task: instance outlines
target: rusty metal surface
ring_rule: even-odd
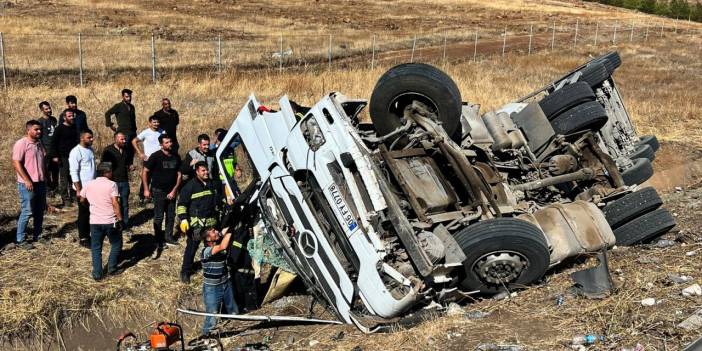
[[[602,212],[592,203],[578,200],[572,203],[564,204],[553,204],[532,214],[526,214],[518,217],[535,224],[540,227],[545,234],[551,248],[551,257],[550,262],[552,266],[567,258],[580,254],[596,252],[604,248],[612,247],[615,243],[616,239]]]

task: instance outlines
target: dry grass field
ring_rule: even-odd
[[[396,333],[364,337],[352,327],[265,327],[224,339],[232,347],[247,341],[267,341],[276,349],[308,349],[310,340],[320,341],[316,349],[471,349],[481,342],[513,343],[537,350],[563,349],[562,341],[577,333],[592,332],[608,335],[608,341],[596,349],[616,349],[641,343],[648,350],[679,350],[696,335],[674,326],[701,305],[699,301],[674,296],[679,289],[664,282],[667,273],[692,275],[699,284],[702,274],[700,258],[686,257],[684,252],[698,249],[700,237],[699,204],[694,201],[700,174],[687,172],[684,164],[695,164],[702,151],[702,117],[699,112],[702,43],[699,37],[666,35],[663,39],[596,47],[586,44],[574,50],[564,46],[554,52],[543,50],[529,56],[512,53],[503,58],[492,56],[478,60],[428,61],[441,65],[455,79],[465,100],[482,104],[484,111],[521,97],[583,62],[609,50],[618,50],[625,61],[614,76],[641,134],[656,134],[665,145],[656,162],[657,171],[682,170],[685,174],[665,176],[690,193],[668,195],[669,204],[678,214],[686,247],[647,250],[635,248],[613,252],[611,263],[622,286],[616,295],[601,301],[568,299],[564,306],[554,306],[553,295],[564,292],[569,284],[568,272],[581,268],[580,264],[554,271],[547,284],[524,291],[511,301],[477,301],[466,308],[491,312],[486,320],[470,320],[461,316],[447,317]],[[673,22],[594,4],[571,1],[455,1],[451,0],[409,1],[289,1],[282,5],[276,2],[200,1],[191,2],[89,1],[28,1],[0,1],[0,30],[9,36],[41,33],[51,40],[53,34],[75,33],[148,35],[154,30],[166,40],[189,45],[217,35],[246,42],[274,33],[324,33],[328,30],[348,33],[349,40],[368,40],[368,33],[410,32],[418,28],[440,32],[478,26],[497,29],[530,21],[620,19],[625,22],[635,18],[651,24]],[[149,253],[151,226],[147,210],[133,209],[138,240],[125,246],[126,273],[96,284],[90,277],[90,253],[64,237],[75,236],[74,213],[60,213],[47,219],[47,230],[53,241],[29,252],[15,249],[0,251],[0,344],[2,349],[107,349],[124,328],[139,328],[153,320],[174,319],[176,306],[201,307],[199,277],[190,286],[177,283],[182,248],[167,250],[159,260],[144,259]],[[75,94],[96,135],[96,151],[109,144],[111,132],[103,125],[103,112],[118,100],[122,87],[133,89],[139,127],[158,106],[161,97],[168,96],[183,118],[178,134],[184,149],[191,147],[197,134],[228,126],[250,93],[274,108],[279,97],[286,94],[300,103],[311,104],[330,91],[339,91],[351,97],[368,98],[377,79],[391,62],[382,63],[371,71],[367,66],[328,70],[325,65],[311,65],[305,69],[288,71],[231,69],[219,75],[206,73],[170,75],[153,85],[148,75],[118,74],[90,81],[81,89],[74,81],[43,82],[41,72],[63,69],[61,57],[74,55],[69,51],[47,51],[55,58],[43,63],[27,85],[14,84],[0,94],[0,120],[5,121],[0,146],[0,215],[0,249],[13,240],[18,202],[10,160],[10,147],[22,134],[25,120],[39,116],[37,102],[48,99],[58,115],[65,95]],[[142,54],[120,56],[122,45],[108,36],[100,50],[111,50],[126,68]],[[41,46],[27,46],[23,69],[31,70],[33,57],[41,57]],[[665,303],[646,310],[637,302],[646,297],[664,298]],[[190,334],[201,320],[182,318]],[[243,331],[248,324],[230,323],[230,330]],[[330,340],[341,332],[346,335],[338,340]],[[654,260],[639,262],[644,255]]]

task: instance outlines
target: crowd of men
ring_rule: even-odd
[[[227,252],[232,247],[240,250],[242,243],[231,239],[232,235],[227,229],[219,230],[221,208],[239,192],[234,184],[234,194],[229,194],[220,179],[222,171],[239,178],[241,172],[233,152],[224,161],[224,169],[220,170],[215,159],[215,150],[226,133],[225,129],[216,129],[214,141],[206,133],[197,136],[197,146],[185,154],[184,161],[180,158],[177,130],[180,121],[178,112],[172,108],[169,98],[162,98],[161,108],[148,118],[148,127],[139,132],[130,89],[122,89],[121,101],[105,112],[105,126],[113,131],[113,143],[104,148],[98,158],[93,148],[94,136],[85,113],[78,108],[78,99],[72,95],[65,97],[66,106],[57,120],[48,101],[39,102],[41,118],[26,121],[26,135],[14,144],[12,155],[21,207],[16,234],[16,247],[32,249],[37,240],[49,240],[42,233],[44,212],[54,210],[47,202],[47,196],[60,196],[62,209],[69,210],[77,205],[77,224],[79,244],[91,250],[93,279],[98,282],[108,276],[120,274],[119,259],[124,236],[131,242],[133,235],[129,220],[130,175],[139,169],[140,191],[140,204],[153,202],[153,231],[156,245],[150,258],[157,260],[166,246],[178,246],[178,238],[174,235],[175,219],[178,218],[178,229],[186,235],[180,279],[184,283],[189,283],[200,240],[205,243],[201,258],[203,273],[203,299],[207,312],[239,313],[231,278]],[[103,272],[102,249],[105,236],[110,244],[107,272]],[[207,317],[202,331],[207,334],[214,325],[214,319]],[[33,218],[33,233],[26,233],[29,218]]]

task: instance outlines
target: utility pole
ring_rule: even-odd
[[[412,48],[411,54],[410,63],[412,63],[414,59],[414,57],[416,46],[416,39],[417,41],[416,33],[414,36]]]
[[[376,40],[376,36],[377,35],[373,34],[372,41],[372,53],[371,66],[371,70],[375,69],[374,68],[375,54]]]
[[[505,26],[503,38],[502,56],[503,58],[505,54],[506,45],[507,33],[507,29]]]
[[[474,49],[473,58],[473,62],[477,62],[477,55],[478,37],[478,29],[476,28],[475,34]]]
[[[528,50],[528,56],[530,56],[532,47],[533,31],[533,24],[531,24],[530,27],[529,39]]]
[[[152,80],[155,84],[156,80],[156,59],[155,42],[155,38],[153,33],[152,32],[151,39],[151,44],[152,64]]]
[[[2,70],[3,86],[5,90],[7,89],[6,70],[5,60],[4,43],[3,33],[1,31],[0,33],[0,55],[2,58]]]
[[[577,46],[577,40],[579,25],[579,19],[576,20],[574,36],[574,41],[573,48],[576,48]]]
[[[218,73],[221,73],[222,69],[222,64],[221,60],[222,48],[221,35],[218,35],[217,40],[217,65]]]
[[[598,42],[598,36],[599,22],[596,22],[596,28],[595,33],[594,46],[597,46]]]
[[[79,74],[80,86],[83,87],[83,62],[82,45],[81,34],[79,31],[78,36],[78,44],[79,64]]]
[[[554,20],[553,24],[553,28],[551,42],[551,52],[553,52],[555,43],[556,24],[556,23]]]

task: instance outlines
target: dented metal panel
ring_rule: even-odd
[[[531,214],[525,214],[518,217],[539,226],[546,235],[551,249],[550,266],[555,265],[567,258],[579,254],[598,251],[604,248],[609,248],[615,244],[616,239],[602,212],[592,203],[579,200],[572,203],[564,204],[553,204]]]

